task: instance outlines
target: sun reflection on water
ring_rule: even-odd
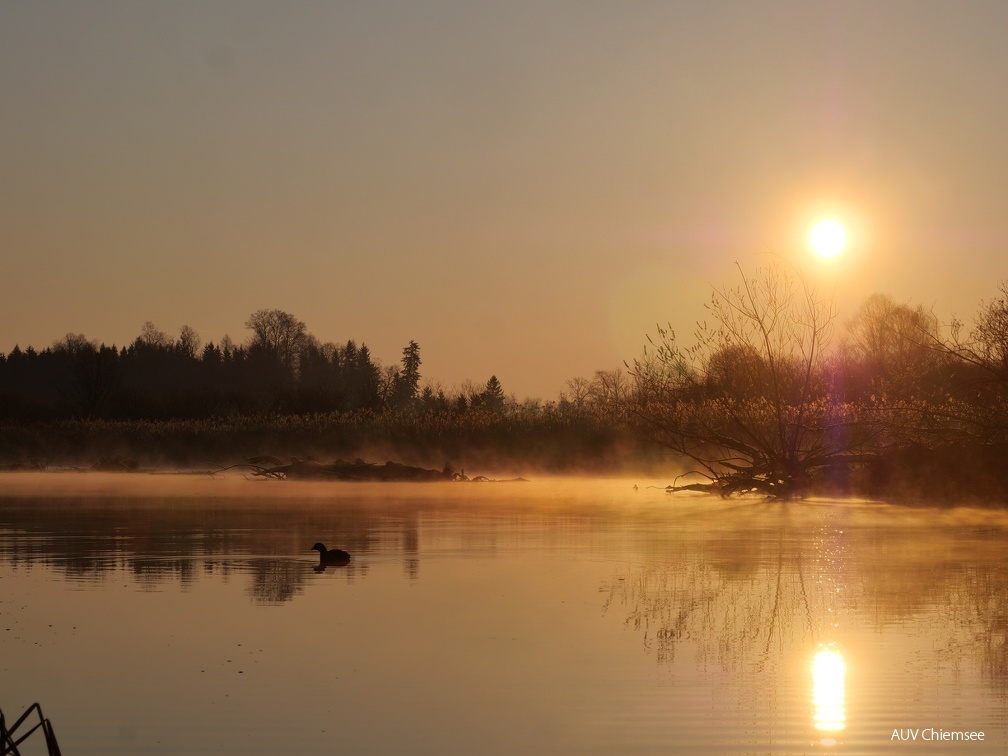
[[[813,695],[815,728],[827,736],[822,742],[827,745],[836,742],[826,734],[836,733],[844,729],[846,722],[845,699],[845,682],[846,664],[841,654],[832,649],[822,649],[815,656],[813,664]]]

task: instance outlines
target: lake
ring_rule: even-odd
[[[503,483],[308,483],[190,475],[0,474],[0,705],[9,723],[36,700],[51,720],[64,754],[299,753],[398,754],[930,753],[1008,753],[1008,513],[996,510],[897,506],[864,501],[815,500],[784,504],[664,493],[666,481],[578,479]],[[352,552],[352,562],[319,571],[315,541]],[[40,735],[25,742],[25,753],[45,753]]]

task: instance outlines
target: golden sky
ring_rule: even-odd
[[[566,379],[632,360],[658,321],[690,335],[712,287],[735,282],[735,261],[750,271],[779,254],[832,292],[846,316],[872,291],[968,319],[1008,274],[1008,44],[1008,4],[1001,2],[434,2],[68,1],[0,3],[0,350],[48,345],[71,330],[105,343],[128,344],[148,319],[174,336],[187,323],[206,340],[246,340],[245,319],[258,308],[288,309],[321,340],[365,342],[384,363],[397,362],[410,338],[420,343],[423,377],[448,387],[497,375],[508,394],[554,398]],[[847,226],[851,246],[834,261],[815,260],[807,250],[807,230],[819,215],[833,215]]]

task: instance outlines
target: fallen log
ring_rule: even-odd
[[[298,480],[384,481],[429,482],[444,481],[489,482],[489,478],[481,475],[471,479],[464,474],[447,465],[441,470],[413,466],[389,460],[383,465],[358,459],[351,462],[340,459],[330,463],[292,458],[289,463],[266,466],[250,461],[253,476]],[[270,457],[258,457],[257,460],[268,460]]]

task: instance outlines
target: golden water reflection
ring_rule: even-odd
[[[841,654],[832,649],[826,648],[816,653],[813,663],[813,688],[814,724],[816,729],[825,733],[835,733],[843,730],[846,724],[845,689],[846,664]],[[821,742],[826,746],[836,742],[828,737]]]
[[[666,500],[589,481],[582,484],[472,487],[262,485],[241,480],[218,492],[219,480],[190,493],[184,481],[152,479],[173,495],[78,491],[91,477],[69,477],[63,494],[7,495],[0,475],[0,648],[6,689],[42,702],[75,753],[138,753],[136,738],[179,753],[197,736],[207,752],[300,752],[337,733],[349,752],[502,753],[807,753],[811,748],[873,754],[888,747],[895,727],[985,730],[994,749],[1008,745],[1008,655],[1004,558],[1008,516],[1000,511],[919,509],[845,501],[783,505],[754,501]],[[307,546],[321,538],[355,554],[350,565],[316,574],[317,555]],[[108,748],[117,731],[109,713],[143,731],[123,729],[119,752]]]

